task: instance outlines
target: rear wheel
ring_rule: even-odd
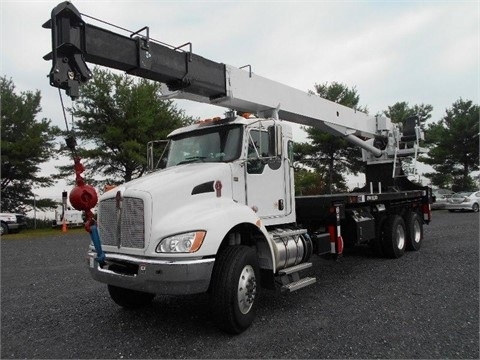
[[[254,250],[246,246],[230,246],[220,252],[216,260],[213,272],[210,293],[213,316],[217,326],[228,333],[239,334],[248,328],[254,320],[256,310],[257,284],[259,277],[259,272],[256,255]]]
[[[420,216],[416,212],[412,212],[406,217],[407,239],[407,250],[412,251],[418,251],[421,247],[423,239],[423,222]]]
[[[406,246],[406,228],[405,223],[401,216],[397,215],[390,215],[384,225],[383,233],[382,246],[384,252],[387,257],[392,258],[400,258],[404,254]]]
[[[154,294],[123,288],[112,285],[108,285],[108,289],[111,299],[118,305],[127,309],[136,309],[142,307],[151,303],[156,294]]]

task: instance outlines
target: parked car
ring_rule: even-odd
[[[447,203],[447,201],[454,193],[453,191],[445,189],[435,189],[437,190],[433,190],[433,195],[435,198],[435,203],[434,201],[431,205],[431,210],[445,209],[445,207]]]
[[[463,192],[457,193],[453,195],[447,201],[445,208],[451,212],[458,211],[469,211],[478,212],[480,207],[480,190],[475,192]]]
[[[18,223],[17,222],[17,218],[15,214],[9,213],[0,213],[1,229],[1,235],[4,235],[9,233],[18,232],[20,228]]]

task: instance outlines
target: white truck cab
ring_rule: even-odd
[[[182,294],[203,292],[208,289],[216,255],[222,245],[248,243],[250,237],[255,236],[259,249],[260,267],[273,273],[277,267],[279,251],[271,243],[271,237],[266,227],[295,222],[295,212],[293,182],[291,127],[286,123],[271,119],[261,119],[248,115],[208,120],[176,130],[169,135],[169,144],[163,158],[158,163],[164,166],[148,175],[120,186],[106,193],[100,198],[98,212],[99,234],[109,262],[117,262],[116,266],[104,268],[94,261],[96,253],[90,252],[92,276],[98,280],[121,286],[128,280],[128,287],[136,290],[155,293],[178,293]],[[136,275],[128,278],[129,272]]]

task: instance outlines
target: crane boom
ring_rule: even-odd
[[[337,132],[339,136],[349,133],[373,139],[378,133],[376,123],[376,118],[356,110],[305,92],[266,78],[254,74],[245,70],[225,65],[226,91],[226,96],[212,99],[203,98],[196,96],[189,96],[189,94],[177,95],[184,98],[216,105],[244,112],[251,112],[265,116],[271,116],[277,111],[280,119],[303,125],[315,127],[328,132]]]
[[[385,161],[419,152],[419,148],[398,152],[398,145],[403,135],[387,117],[371,116],[356,110],[257,75],[249,71],[209,60],[192,53],[191,42],[176,48],[150,39],[148,26],[127,37],[99,27],[85,23],[79,11],[70,2],[63,2],[52,10],[51,19],[42,26],[52,29],[52,52],[45,56],[45,60],[52,60],[52,68],[50,72],[50,84],[55,87],[65,89],[68,95],[75,99],[79,94],[79,86],[93,77],[87,66],[87,62],[125,71],[130,74],[157,81],[166,84],[165,95],[216,105],[243,112],[255,113],[261,116],[277,118],[299,124],[314,127],[345,138],[370,153],[369,161]],[[416,126],[414,133],[418,144],[419,130]],[[188,51],[183,50],[188,44]]]
[[[52,52],[45,56],[44,60],[52,60],[52,68],[50,74],[50,84],[55,87],[64,88],[71,97],[78,97],[78,86],[89,80],[92,76],[87,66],[87,62],[124,71],[130,74],[164,83],[168,85],[170,89],[175,90],[188,88],[189,93],[213,98],[225,96],[225,66],[181,49],[167,46],[158,43],[149,38],[148,26],[144,28],[146,35],[141,35],[139,30],[130,37],[124,36],[96,26],[85,23],[79,11],[69,2],[62,2],[52,10],[51,17],[42,27],[52,29]]]

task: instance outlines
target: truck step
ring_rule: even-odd
[[[307,263],[303,263],[287,268],[279,270],[278,273],[280,275],[288,275],[293,273],[298,272],[311,267],[312,265],[313,264],[309,262]]]
[[[306,277],[301,279],[282,286],[281,288],[282,292],[292,292],[298,290],[307,286],[315,283],[316,282],[316,278],[312,277]]]

